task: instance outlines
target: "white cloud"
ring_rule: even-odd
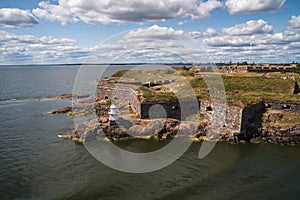
[[[201,38],[205,37],[204,38],[216,36],[217,35],[217,31],[214,29],[210,27],[208,27],[204,32],[200,32],[196,31],[190,32],[188,34],[189,36],[195,39]]]
[[[93,48],[82,48],[78,47],[76,41],[66,38],[57,38],[49,36],[37,37],[30,35],[17,35],[4,31],[0,31],[0,60],[2,64],[9,61],[24,63],[72,63],[79,62],[100,63],[121,62],[209,62],[213,61],[217,62],[232,59],[233,62],[251,61],[260,62],[284,62],[299,61],[300,50],[299,46],[300,42],[300,33],[297,29],[297,21],[298,17],[292,17],[288,23],[285,31],[277,33],[273,33],[246,35],[238,34],[234,35],[218,34],[216,30],[209,27],[203,32],[187,32],[167,27],[161,27],[156,25],[149,27],[136,29],[120,35],[112,39],[105,43]],[[198,40],[193,40],[189,38],[195,38]]]
[[[155,25],[152,26],[148,28],[140,28],[136,30],[128,32],[124,37],[126,39],[131,38],[129,39],[140,40],[147,40],[147,41],[151,39],[154,40],[166,40],[177,39],[183,36],[184,35],[184,31],[180,30],[176,31],[172,28],[162,27]]]
[[[204,39],[203,42],[205,44],[209,46],[218,47],[227,47],[225,46],[235,47],[250,46],[250,44],[254,42],[254,36],[230,36],[226,35],[224,36],[220,36],[209,38]]]
[[[217,31],[214,29],[210,27],[209,26],[203,34],[204,37],[209,37],[216,36],[217,35]]]
[[[298,31],[299,33],[300,29],[300,15],[298,16],[293,16],[292,15],[291,20],[288,21],[288,23],[287,30],[294,31]]]
[[[285,2],[287,0],[226,0],[225,4],[231,14],[246,13],[269,12],[276,11],[280,9]]]
[[[178,22],[178,26],[181,26],[187,23],[189,21],[186,20]]]
[[[57,4],[52,4],[48,1],[44,1],[39,3],[40,8],[33,9],[33,13],[39,17],[51,21],[59,21],[64,25],[70,22],[76,22],[80,20],[89,24],[119,24],[129,22],[163,21],[169,19],[190,17],[194,19],[200,19],[208,17],[211,11],[219,7],[222,7],[222,3],[216,0],[203,1],[195,0],[162,0],[158,1],[148,0],[127,0],[123,1],[107,0],[58,0]]]
[[[148,28],[142,28],[129,32],[116,40],[112,40],[107,44],[98,46],[93,54],[95,59],[88,59],[94,62],[112,62],[116,60],[116,62],[205,62],[217,62],[231,59],[235,62],[241,62],[245,61],[250,62],[291,62],[298,59],[300,52],[299,46],[300,42],[300,34],[285,35],[284,32],[280,33],[245,35],[223,35],[217,36],[217,31],[209,27],[205,32],[187,32],[165,27],[153,26]],[[196,41],[190,40],[186,37],[200,39]]]
[[[276,34],[256,35],[236,35],[232,36],[226,35],[209,38],[204,39],[203,41],[206,45],[216,47],[241,47],[253,45],[254,46],[267,45],[265,46],[272,45],[284,46],[295,42],[299,42],[300,40],[300,34],[288,35],[283,34],[285,33],[274,33]]]
[[[222,7],[223,5],[222,3],[216,0],[209,0],[211,1],[201,2],[197,7],[196,12],[193,13],[192,16],[193,19],[198,19],[205,18],[209,16],[210,16],[210,12],[219,7]]]
[[[258,20],[257,21],[253,20],[248,21],[245,23],[236,25],[232,27],[222,29],[222,33],[226,34],[227,35],[248,35],[259,34],[272,33],[274,28],[265,21],[261,19]]]
[[[86,57],[91,50],[87,48],[80,48],[76,46],[76,41],[72,39],[64,38],[57,38],[50,36],[37,37],[32,35],[18,35],[14,34],[4,31],[0,31],[0,55],[2,55],[0,59],[2,64],[31,64],[54,63],[66,63],[83,62]]]
[[[200,56],[201,47],[191,39],[191,33],[185,32],[181,30],[175,30],[171,28],[154,25],[154,26],[146,28],[140,28],[134,31],[130,31],[124,35],[121,36],[97,47],[95,51],[92,54],[92,58],[88,60],[96,63],[103,62],[112,62],[116,59],[120,62],[190,62],[201,59],[207,59],[208,57],[204,56]]]
[[[298,23],[298,17],[293,16],[287,24],[286,30],[282,32],[275,33],[257,34],[247,35],[249,34],[241,34],[238,28],[230,30],[223,31],[223,33],[227,33],[227,31],[238,31],[228,35],[224,35],[208,38],[203,39],[202,42],[203,45],[207,45],[209,50],[211,54],[216,60],[231,59],[235,61],[249,61],[249,60],[257,62],[291,62],[294,60],[299,60],[300,50],[299,46],[300,42],[300,33],[299,28],[297,31]],[[246,33],[243,30],[242,33]],[[257,31],[252,32],[257,33]]]
[[[38,22],[37,19],[27,10],[22,10],[15,8],[0,8],[0,27],[3,28],[16,28],[32,26],[39,23]]]
[[[192,38],[197,39],[203,37],[203,33],[201,32],[195,31],[191,31],[193,32],[189,32],[188,35]]]

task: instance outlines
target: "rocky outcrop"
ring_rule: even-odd
[[[155,137],[167,139],[171,139],[177,135],[183,135],[200,139],[201,140],[205,138],[209,139],[208,130],[211,129],[209,120],[203,120],[200,122],[184,122],[174,119],[136,120],[134,123],[121,118],[121,122],[110,123],[107,117],[101,117],[99,118],[88,121],[78,126],[76,132],[83,141],[93,141],[102,140],[106,138],[112,141],[117,139],[145,137]],[[263,127],[259,132],[251,133],[251,130],[256,130],[256,126],[254,129],[250,128],[247,132],[247,134],[238,132],[233,132],[229,130],[224,131],[219,135],[215,135],[214,139],[224,140],[231,143],[242,143],[246,142],[257,143],[273,143],[286,145],[289,144],[296,144],[300,143],[300,125],[297,125],[290,128],[283,128],[280,126],[275,126]]]
[[[85,94],[62,94],[60,95],[48,96],[45,98],[56,99],[54,98],[59,99],[69,99],[74,97],[75,98],[86,98],[90,96],[91,95]]]
[[[199,123],[193,122],[180,122],[179,120],[170,118],[166,119],[145,120],[141,119],[135,121],[134,123],[121,118],[116,123],[109,122],[107,117],[101,117],[98,119],[94,119],[86,122],[77,127],[77,131],[80,137],[86,141],[97,140],[107,138],[113,141],[116,139],[138,137],[156,137],[161,138],[170,139],[177,135],[186,136],[192,136],[198,138],[201,136],[205,136],[209,124],[207,120],[205,120]]]
[[[62,107],[54,110],[50,112],[50,114],[54,114],[67,113],[71,111],[72,111],[72,107],[70,106],[65,106],[67,107]]]
[[[94,114],[95,112],[96,102],[93,100],[95,99],[84,99],[86,100],[82,100],[78,103],[72,106],[67,106],[59,108],[56,109],[46,113],[47,114],[55,114],[68,113],[68,115],[70,118],[75,117],[81,117]]]

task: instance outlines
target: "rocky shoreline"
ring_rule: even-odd
[[[81,125],[69,135],[63,135],[64,139],[72,139],[78,134],[80,138],[80,142],[99,141],[114,141],[130,139],[154,139],[154,138],[166,140],[170,140],[178,135],[180,121],[169,119],[163,124],[158,120],[151,125],[147,124],[147,123],[141,126],[133,126],[128,129],[126,129],[117,125],[109,125],[109,123],[99,123],[96,118]],[[240,134],[230,136],[227,134],[220,135],[217,141],[220,142],[226,142],[230,144],[236,144],[251,143],[256,144],[267,143],[283,145],[295,145],[300,143],[300,128],[294,128],[290,130],[282,129],[278,129],[273,127],[260,134],[251,138],[245,137]],[[179,136],[186,136],[195,142],[210,141],[205,131],[207,127],[205,122],[201,122],[198,126],[194,123],[185,123],[180,126],[183,134]],[[162,126],[164,127],[160,130],[155,130],[155,126]],[[196,131],[196,134],[189,134],[185,131]]]
[[[300,143],[300,125],[292,125],[286,128],[281,126],[278,122],[274,124],[276,119],[269,116],[265,119],[263,127],[254,122],[248,126],[244,133],[229,131],[221,131],[221,133],[212,137],[207,136],[211,125],[209,119],[205,119],[196,122],[190,121],[182,121],[170,118],[164,119],[140,119],[136,118],[132,115],[128,115],[123,118],[121,117],[116,123],[111,123],[108,118],[109,101],[92,98],[83,100],[79,104],[72,107],[68,106],[56,109],[50,112],[52,114],[67,113],[70,118],[87,116],[95,113],[95,108],[101,108],[100,117],[85,122],[81,124],[74,130],[72,134],[67,134],[65,139],[69,139],[69,135],[76,137],[78,134],[82,141],[99,140],[108,140],[113,141],[121,139],[144,138],[148,138],[171,139],[179,135],[188,137],[195,141],[212,140],[225,141],[229,143],[256,143],[273,143],[283,145],[294,145]]]
[[[206,135],[210,125],[208,120],[204,120],[199,123],[193,122],[181,122],[175,119],[138,120],[133,125],[133,123],[123,119],[116,123],[112,124],[108,121],[108,118],[100,117],[102,118],[89,120],[78,126],[74,133],[79,135],[83,142],[86,141],[98,141],[107,140],[114,141],[122,139],[147,138],[171,139],[177,136],[185,136],[196,142],[207,140],[211,139]],[[263,143],[270,143],[284,145],[295,145],[300,143],[300,127],[295,127],[287,129],[283,129],[279,127],[270,127],[267,129],[263,129],[261,133],[252,134],[243,134],[223,133],[217,136],[217,141],[222,142],[224,141],[233,144],[252,143],[256,144]]]

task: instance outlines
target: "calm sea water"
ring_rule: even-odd
[[[201,144],[196,142],[181,158],[171,165],[159,171],[145,174],[129,174],[116,171],[105,166],[91,156],[84,146],[79,145],[57,138],[57,135],[74,125],[72,120],[63,115],[43,115],[43,113],[58,107],[72,104],[70,100],[58,100],[42,99],[46,96],[72,92],[73,84],[78,68],[77,66],[17,66],[12,67],[0,67],[0,199],[7,199],[131,199],[137,200],[150,199],[250,199],[299,199],[300,179],[300,147],[284,147],[268,144],[254,145],[250,144],[232,145],[221,143],[217,144],[211,153],[204,159],[197,159],[198,152]],[[136,141],[138,148],[152,149],[152,142]]]

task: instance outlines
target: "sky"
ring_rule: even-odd
[[[37,64],[93,63],[128,62],[195,62],[199,63],[208,62],[230,62],[283,63],[300,62],[300,0],[294,0],[141,0],[21,0],[1,0],[0,5],[0,65]]]

